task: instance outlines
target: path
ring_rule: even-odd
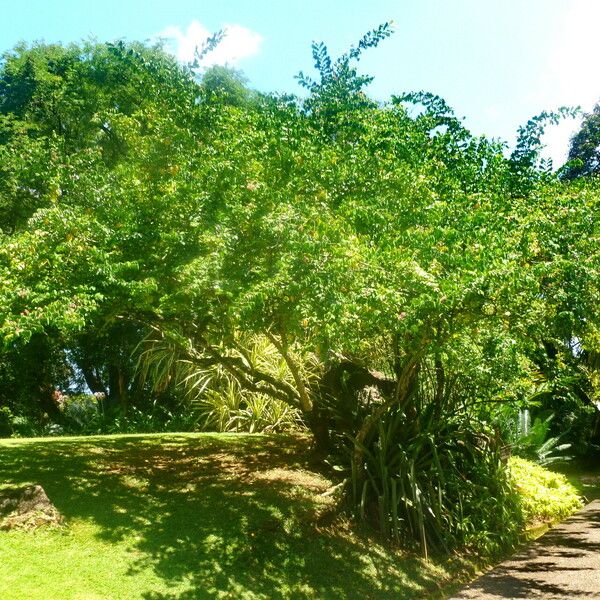
[[[592,599],[600,599],[600,500],[595,500],[573,516],[541,537],[535,542],[465,588],[451,600],[468,600],[529,599],[559,600],[583,598]]]

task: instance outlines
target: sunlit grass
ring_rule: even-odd
[[[28,532],[0,532],[0,596],[3,600],[190,599],[203,598],[434,598],[440,585],[451,577],[445,567],[393,551],[362,535],[334,516],[331,498],[323,494],[333,483],[306,463],[308,441],[303,437],[246,435],[169,434],[157,435],[19,440],[0,441],[0,486],[39,482],[66,520],[66,527]]]

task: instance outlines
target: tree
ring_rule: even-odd
[[[399,526],[398,509],[423,548],[469,542],[470,523],[485,519],[494,540],[515,514],[500,454],[501,441],[492,428],[495,405],[521,405],[540,382],[540,348],[548,342],[564,356],[575,336],[591,352],[598,348],[598,192],[591,183],[566,184],[537,166],[541,121],[555,117],[547,112],[524,127],[516,154],[506,159],[502,145],[470,134],[441,98],[422,92],[399,95],[386,104],[375,103],[365,94],[370,78],[359,74],[355,65],[364,50],[387,38],[390,28],[387,24],[364,36],[352,50],[333,61],[323,43],[312,46],[318,78],[299,77],[308,97],[276,96],[241,103],[220,92],[222,77],[212,89],[156,49],[121,45],[69,50],[72,65],[48,93],[25,68],[18,94],[4,104],[21,107],[6,118],[31,135],[5,134],[2,150],[8,158],[1,198],[14,207],[30,196],[19,219],[9,223],[0,242],[0,334],[8,350],[41,335],[70,355],[93,388],[106,392],[124,405],[152,379],[157,389],[172,381],[187,382],[193,369],[203,391],[224,372],[248,392],[276,398],[301,412],[321,453],[337,456],[351,472],[355,506],[378,521],[386,535]],[[93,84],[106,67],[109,73],[127,72],[127,80],[115,79],[114,90]],[[130,351],[137,346],[143,349],[144,376],[135,375]],[[279,359],[267,364],[254,349],[261,342]],[[482,486],[494,486],[497,512],[481,493]],[[18,53],[5,64],[7,73],[28,62]],[[70,103],[56,103],[57,88],[69,90]],[[50,184],[40,175],[40,160],[49,161]],[[39,58],[43,75],[53,62]],[[138,94],[130,98],[132,79]]]
[[[200,89],[202,96],[206,101],[235,106],[243,106],[249,103],[257,100],[258,94],[248,88],[248,81],[241,71],[225,66],[215,65],[206,70],[201,76]]]
[[[572,179],[577,177],[594,175],[600,173],[600,104],[596,104],[592,112],[585,115],[584,116],[580,130],[571,138],[568,159],[570,163],[566,172],[566,176]]]
[[[132,178],[145,176],[127,167],[133,151],[144,152],[144,173],[153,172],[153,181],[145,177],[148,186],[159,185],[160,178],[179,167],[165,164],[169,142],[174,142],[172,154],[178,152],[176,135],[189,125],[190,112],[182,107],[193,106],[199,92],[192,75],[159,49],[136,44],[84,44],[80,46],[22,45],[3,56],[0,73],[0,154],[3,159],[0,169],[0,227],[8,244],[3,249],[10,255],[10,242],[26,244],[31,252],[40,251],[39,261],[23,257],[32,267],[20,282],[34,288],[7,291],[12,300],[5,299],[4,309],[12,303],[17,319],[30,322],[31,326],[18,327],[12,341],[6,336],[5,344],[22,343],[42,335],[61,345],[70,357],[86,377],[88,388],[103,391],[126,410],[127,398],[134,395],[134,363],[131,351],[145,334],[139,324],[129,323],[123,285],[129,289],[137,286],[130,276],[137,269],[127,258],[128,252],[143,237],[152,246],[152,209],[148,206],[134,214],[127,211],[125,200]],[[64,308],[73,316],[87,306],[74,321],[52,318]],[[113,224],[120,234],[118,243],[108,231]],[[120,270],[124,278],[118,286],[114,272]],[[103,296],[102,310],[91,312]],[[114,262],[106,263],[107,253],[113,253]],[[68,275],[71,283],[65,288],[64,277]],[[160,139],[152,134],[153,127],[159,131]],[[22,267],[13,263],[8,272]],[[143,142],[152,137],[154,145]],[[55,387],[65,382],[53,381]]]

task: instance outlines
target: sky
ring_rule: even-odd
[[[168,48],[182,60],[189,59],[208,34],[224,28],[228,35],[209,59],[212,64],[228,64],[244,71],[252,87],[263,91],[300,92],[294,77],[300,70],[311,74],[310,42],[324,40],[334,58],[358,41],[365,32],[388,20],[395,23],[395,35],[364,55],[360,71],[376,76],[369,93],[380,101],[405,91],[426,90],[444,97],[472,132],[514,143],[517,127],[538,113],[564,105],[577,106],[588,112],[600,98],[600,74],[597,63],[599,40],[600,0],[325,0],[225,0],[209,2],[191,0],[0,0],[0,51],[7,51],[20,41],[70,42],[92,38],[100,41],[165,39]],[[569,138],[579,125],[574,119],[548,130],[546,153],[558,167],[566,158]]]

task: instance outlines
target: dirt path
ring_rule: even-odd
[[[600,599],[600,500],[595,500],[573,516],[547,533],[525,549],[499,565],[454,596],[452,600],[460,600],[475,599],[480,600],[509,599],[574,599],[579,598]]]

